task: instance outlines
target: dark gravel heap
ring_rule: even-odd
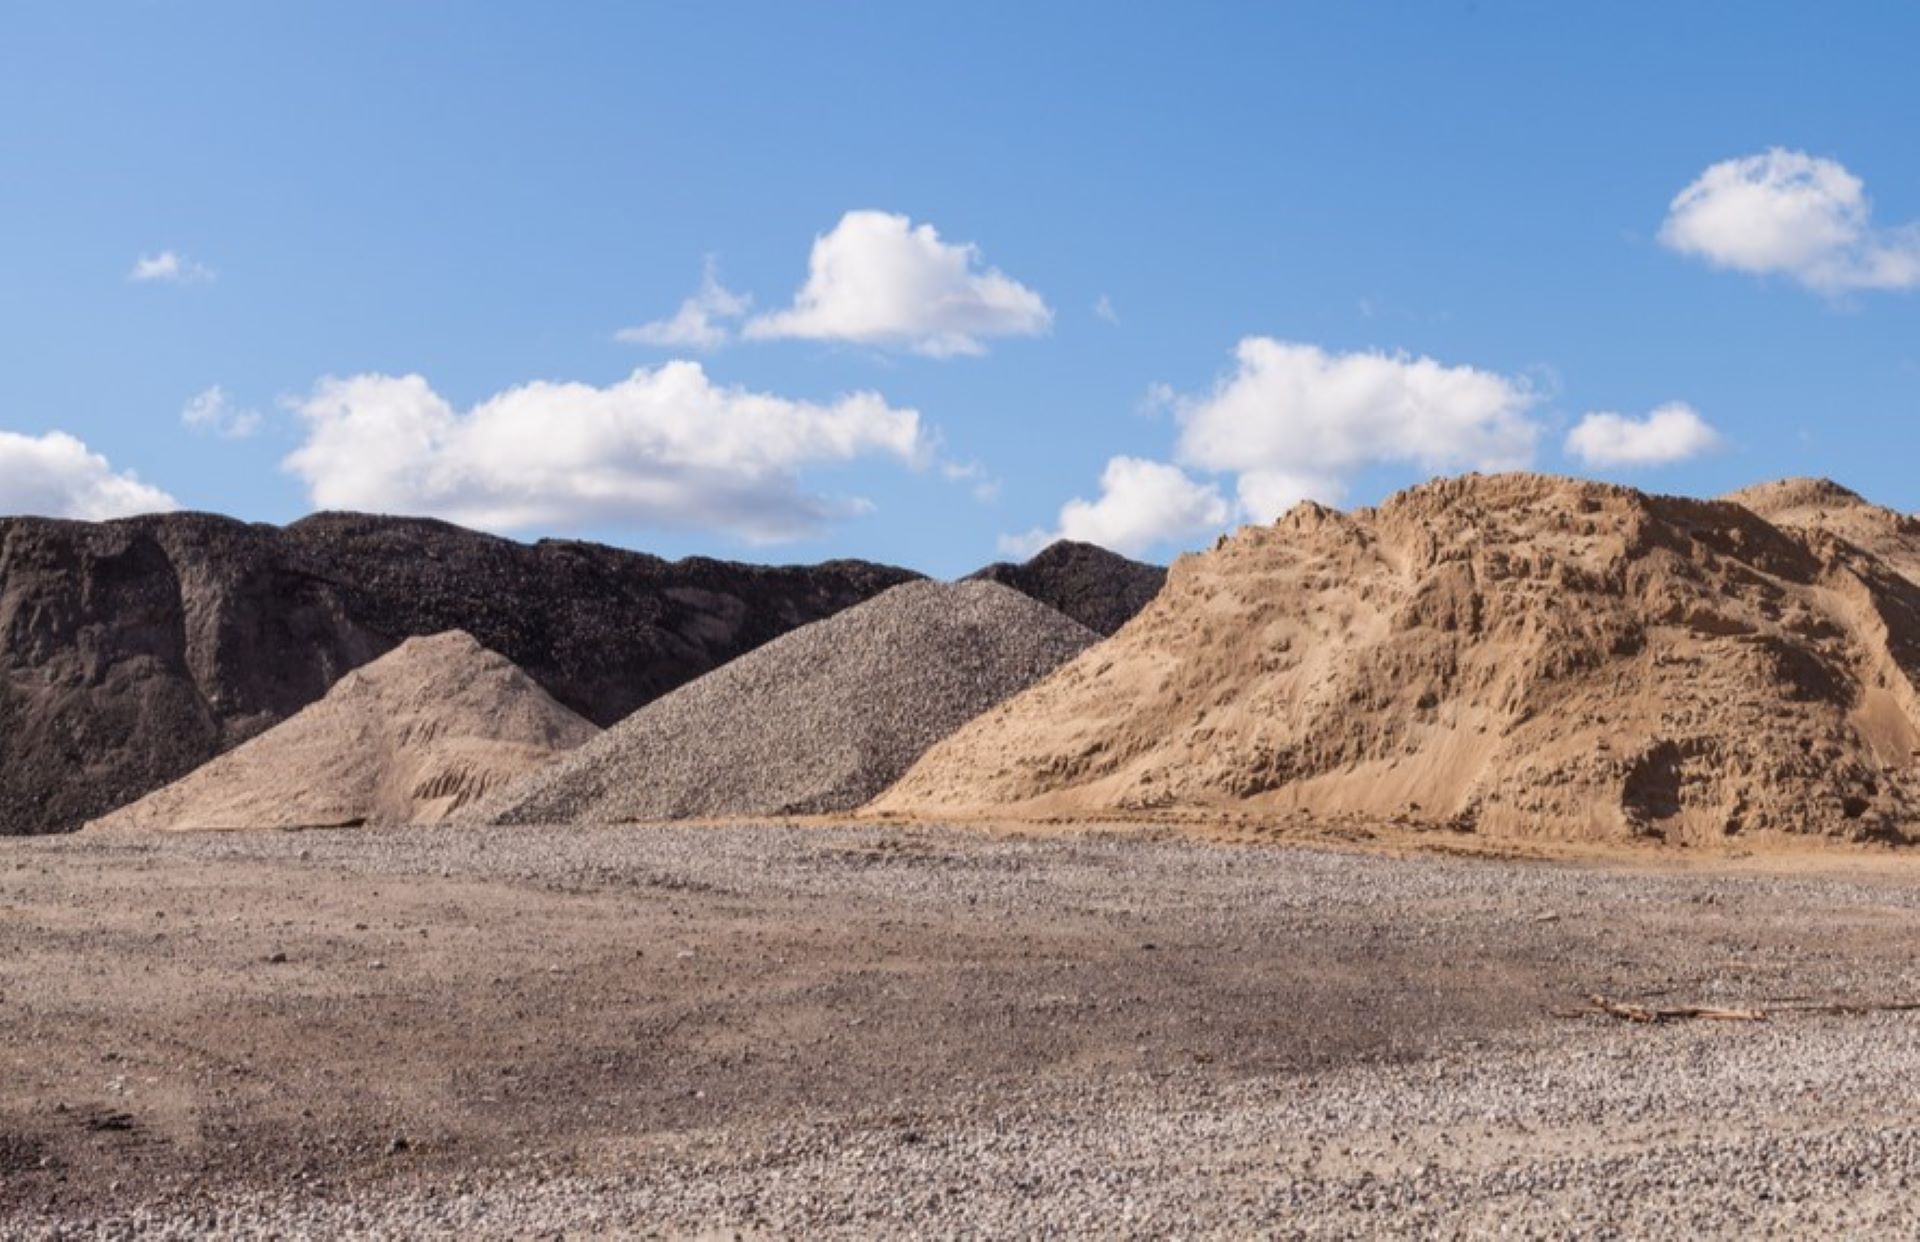
[[[762,643],[917,577],[908,571],[852,561],[779,569],[692,558],[674,563],[636,552],[568,540],[523,544],[428,520],[322,513],[281,529],[202,514],[171,514],[99,523],[0,518],[0,835],[64,831],[151,792],[319,699],[339,677],[412,637],[459,629],[512,660],[559,701],[599,725],[612,724],[647,702]]]
[[[1159,593],[1167,574],[1165,567],[1130,560],[1096,545],[1063,540],[1054,543],[1024,563],[999,562],[986,567],[969,576],[968,580],[987,580],[1007,585],[1056,609],[1102,635],[1114,634]]]
[[[834,812],[859,807],[898,778],[926,749],[985,710],[1039,680],[1094,642],[1098,636],[1062,614],[999,584],[917,582],[894,588],[872,601],[787,635],[651,704],[568,756],[504,788],[463,816],[484,822],[524,824],[641,821]]]

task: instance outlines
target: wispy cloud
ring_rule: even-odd
[[[706,260],[700,289],[684,301],[672,317],[622,329],[615,334],[619,341],[653,346],[713,350],[727,343],[732,337],[732,323],[746,314],[751,305],[751,297],[728,290],[718,280],[716,260],[711,255]]]
[[[220,385],[214,385],[190,398],[182,408],[180,417],[184,426],[198,433],[209,433],[231,439],[247,438],[257,432],[263,420],[257,411],[236,407]]]
[[[988,473],[984,466],[976,462],[943,461],[939,467],[941,476],[951,482],[967,484],[974,499],[982,503],[991,503],[999,497],[1000,483]]]
[[[181,284],[207,283],[215,279],[216,273],[206,265],[169,249],[152,255],[141,255],[130,270],[126,279],[134,283],[150,283],[157,282]]]

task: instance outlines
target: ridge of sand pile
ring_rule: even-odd
[[[1761,832],[1897,837],[1915,823],[1920,710],[1920,589],[1863,551],[1822,532],[1778,529],[1736,504],[1649,496],[1629,489],[1528,474],[1439,480],[1348,516],[1311,504],[1177,562],[1161,595],[1118,635],[934,748],[870,809],[915,817],[1073,817],[1203,811],[1346,813],[1511,836],[1599,840],[1641,835],[1693,842]]]
[[[1920,519],[1873,503],[1841,485],[1825,479],[1793,478],[1760,484],[1730,493],[1723,498],[1748,508],[1777,527],[1828,532],[1873,554],[1910,580],[1920,582]]]
[[[168,786],[90,824],[87,828],[212,829],[325,827],[438,821],[496,786],[545,764],[597,734],[596,727],[558,703],[511,662],[459,631],[407,640],[387,655],[344,676],[319,702]]]
[[[783,636],[648,705],[565,759],[499,792],[468,813],[475,819],[498,823],[607,822],[833,812],[857,807],[896,779],[926,748],[997,702],[1029,686],[1097,640],[1079,623],[1009,587],[977,582],[914,582]]]

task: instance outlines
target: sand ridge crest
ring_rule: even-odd
[[[1841,538],[1873,554],[1906,578],[1920,583],[1920,518],[1875,504],[1839,484],[1823,478],[1791,478],[1756,485],[1728,494],[1724,499],[1743,505],[1775,525],[1806,531],[1817,531]]]
[[[1516,474],[1442,479],[1349,514],[1310,504],[1176,561],[1161,595],[1115,636],[935,747],[870,809],[910,817],[1098,816],[1215,809],[1371,815],[1404,823],[1541,839],[1709,841],[1744,835],[1899,836],[1920,803],[1914,748],[1920,741],[1920,588],[1867,549],[1825,531],[1776,526],[1741,504],[1650,495],[1628,488],[1541,475]]]

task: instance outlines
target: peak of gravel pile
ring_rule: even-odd
[[[1729,494],[1725,499],[1742,505],[1777,526],[1829,533],[1865,549],[1911,580],[1920,582],[1920,519],[1871,502],[1843,486],[1826,479],[1794,478],[1755,485]]]
[[[1920,589],[1867,550],[1823,532],[1777,527],[1740,504],[1686,500],[1546,476],[1506,475],[1437,481],[1348,516],[1311,504],[1176,563],[1163,593],[1120,634],[932,749],[873,809],[911,816],[1081,817],[1218,811],[1344,813],[1513,836],[1603,839],[1639,835],[1692,843],[1742,834],[1915,836],[1920,738]]]
[[[1007,585],[1058,610],[1103,636],[1115,633],[1152,600],[1164,583],[1167,571],[1160,566],[1134,561],[1093,544],[1061,539],[1023,563],[999,562],[985,567],[969,576],[969,580],[987,580]]]
[[[987,582],[917,582],[894,588],[867,603],[794,631],[654,702],[566,758],[491,797],[470,814],[494,823],[614,822],[833,812],[857,807],[896,779],[927,747],[1007,696],[1028,687],[1095,642],[1097,636],[1070,618],[1010,588]]]
[[[97,523],[0,517],[0,834],[65,831],[167,784],[319,699],[338,678],[413,637],[460,629],[511,660],[567,707],[601,726],[765,641],[918,575],[850,560],[786,569],[694,559],[673,562],[617,548],[563,540],[524,544],[428,520],[324,513],[281,528],[186,512]]]
[[[557,702],[515,666],[463,632],[409,639],[387,655],[344,676],[319,702],[181,779],[92,824],[88,828],[200,829],[304,828],[437,822],[488,791],[588,741],[599,729]]]

